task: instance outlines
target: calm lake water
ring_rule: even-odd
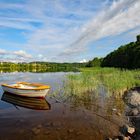
[[[51,89],[48,96],[46,96],[46,100],[37,99],[39,100],[22,99],[17,97],[11,97],[8,95],[4,95],[2,90],[0,87],[0,140],[45,140],[43,139],[53,140],[103,140],[107,137],[111,137],[119,134],[119,127],[123,125],[126,120],[124,113],[125,109],[125,106],[121,98],[108,94],[103,87],[100,87],[98,93],[94,93],[94,91],[89,93],[85,93],[85,97],[71,96],[65,96],[62,89],[69,73],[60,72],[52,73],[33,73],[25,72],[27,73],[17,72],[12,73],[0,73],[0,84],[5,83],[10,83],[22,81],[33,82],[48,84],[51,86]],[[28,106],[27,102],[32,103],[35,108],[30,106],[31,109],[27,108]],[[38,108],[37,103],[46,108],[43,110],[38,110],[43,108],[42,107]]]

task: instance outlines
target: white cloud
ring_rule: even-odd
[[[26,52],[22,50],[11,52],[13,51],[9,51],[2,49],[0,49],[0,61],[6,61],[15,62],[13,61],[20,62],[24,62],[28,61],[26,62],[32,61],[33,58],[31,54],[29,54]]]
[[[43,54],[44,56],[46,51],[46,56],[50,58],[48,59],[54,58],[54,56],[59,54],[63,50],[70,44],[73,39],[77,37],[79,27],[85,22],[85,19],[89,19],[93,14],[92,10],[87,10],[90,9],[90,8],[87,2],[86,3],[80,2],[76,4],[76,2],[72,1],[58,1],[40,0],[42,1],[34,0],[28,0],[30,1],[26,1],[23,3],[7,3],[1,2],[0,4],[0,8],[8,10],[12,12],[4,13],[2,13],[0,19],[0,26],[2,27],[27,30],[31,31],[30,33],[25,31],[24,35],[27,38],[27,42],[24,46],[28,51],[31,50],[34,52],[42,53],[43,50]],[[42,24],[42,26],[36,28],[35,24],[38,23]],[[36,23],[34,24],[30,23],[32,22]],[[85,4],[87,8],[85,9]],[[18,12],[15,11],[16,8]],[[73,18],[68,18],[71,17]]]
[[[35,30],[35,27],[32,26],[28,23],[27,23],[16,21],[4,20],[6,21],[2,20],[4,21],[0,21],[0,27],[5,27],[17,29],[31,30]]]
[[[4,49],[0,49],[0,55],[5,55],[7,53]]]
[[[81,63],[86,63],[87,61],[88,60],[84,59],[79,62]]]
[[[81,35],[67,48],[59,55],[64,57],[69,54],[69,56],[72,55],[78,54],[84,52],[88,45],[88,43],[95,41],[95,40],[103,38],[109,36],[114,36],[130,30],[131,29],[133,29],[140,25],[140,1],[138,0],[117,0],[119,1],[114,1],[110,7],[108,7],[99,13],[92,19],[78,30],[81,31]]]
[[[18,50],[20,51],[15,51],[12,53],[19,57],[28,58],[32,58],[32,55],[29,54],[22,50]]]
[[[32,54],[36,55],[38,60],[61,61],[75,61],[80,60],[81,55],[87,51],[89,43],[93,42],[99,39],[110,36],[114,36],[135,28],[140,25],[140,0],[112,0],[114,1],[106,0],[105,1],[99,0],[94,0],[83,1],[85,0],[77,1],[62,1],[57,0],[53,1],[47,0],[28,0],[22,3],[12,3],[0,2],[0,9],[6,9],[11,12],[1,13],[0,22],[0,27],[8,28],[21,29],[25,31],[22,35],[28,40],[23,44],[19,46],[22,46],[20,51],[16,51],[11,54],[22,59],[29,58],[34,60],[34,57],[21,50],[25,50],[29,53],[32,49]],[[0,54],[3,52],[0,50]],[[37,25],[41,24],[41,26]]]
[[[25,23],[28,22],[41,22],[41,20],[33,18],[27,18],[23,17],[25,18],[17,17],[19,18],[13,17],[0,17],[0,20],[3,21],[11,21],[12,22],[16,21]]]
[[[39,58],[43,58],[43,55],[41,54],[38,55]]]

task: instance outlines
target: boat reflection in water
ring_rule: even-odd
[[[39,98],[23,97],[15,95],[12,94],[8,92],[4,92],[2,96],[1,100],[12,104],[15,106],[18,106],[31,109],[38,110],[50,110],[51,106],[46,100],[45,98]]]

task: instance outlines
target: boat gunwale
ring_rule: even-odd
[[[33,87],[37,87],[35,88],[28,88],[14,87],[7,84],[2,84],[1,86],[14,89],[25,90],[41,90],[50,89],[50,86],[48,85],[38,84],[38,87],[37,85]],[[23,82],[24,83],[20,82],[19,82],[20,84],[27,85],[32,85],[32,83],[23,84],[25,83]],[[34,84],[33,83],[33,85],[34,85]],[[39,87],[39,85],[40,85],[40,86]]]

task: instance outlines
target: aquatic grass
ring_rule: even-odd
[[[101,81],[107,88],[109,92],[119,93],[124,92],[124,91],[129,89],[135,86],[136,86],[140,85],[140,80],[136,78],[136,74],[135,71],[123,70],[115,70],[115,72],[110,73],[109,77],[108,75],[104,75],[104,79]],[[139,74],[138,72],[137,74]]]
[[[66,85],[66,92],[77,95],[78,96],[85,96],[86,91],[87,92],[90,92],[98,90],[99,86],[102,85],[107,89],[108,93],[123,93],[124,91],[129,89],[135,86],[140,86],[140,70],[122,70],[115,68],[83,68],[79,70],[81,70],[81,73],[76,75],[69,75],[68,78]]]
[[[70,93],[74,95],[74,94],[76,95],[83,96],[83,93],[88,91],[89,92],[90,92],[96,89],[98,84],[98,80],[94,79],[96,78],[94,77],[93,76],[89,74],[87,76],[87,73],[81,73],[77,75],[68,75],[68,79],[66,84],[67,84],[66,92]]]

